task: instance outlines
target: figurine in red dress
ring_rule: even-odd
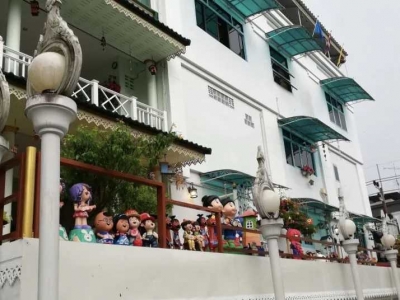
[[[129,239],[131,245],[136,246],[142,246],[142,238],[139,229],[141,223],[140,218],[140,216],[136,210],[130,209],[125,212],[125,215],[128,217],[129,227],[128,235]]]
[[[215,252],[218,246],[218,240],[216,232],[216,220],[215,215],[211,214],[212,215],[208,215],[208,218],[206,222],[207,229],[209,241],[209,248],[211,252]]]
[[[97,207],[94,205],[89,205],[92,199],[91,191],[90,186],[84,183],[77,183],[70,188],[70,193],[72,200],[74,203],[74,209],[75,213],[73,214],[73,218],[75,218],[75,225],[74,229],[91,229],[91,227],[87,225],[88,212],[90,212]]]

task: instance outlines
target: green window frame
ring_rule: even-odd
[[[325,96],[327,103],[329,115],[331,121],[344,130],[347,131],[347,127],[344,110],[343,105],[343,104],[338,101],[329,95],[329,94],[325,93]]]
[[[246,59],[245,52],[243,27],[242,24],[238,21],[229,13],[221,7],[213,0],[195,0],[196,19],[197,25],[225,46],[244,59]]]
[[[283,138],[284,142],[285,154],[287,164],[300,168],[307,166],[311,167],[314,171],[314,175],[316,176],[316,166],[315,161],[314,154],[311,149],[313,148],[312,144],[298,136],[287,130],[282,129]]]
[[[270,45],[269,50],[270,48],[270,53],[271,61],[273,72],[273,77],[275,82],[288,91],[291,92],[293,88],[297,90],[297,88],[292,85],[290,79],[291,77],[295,77],[289,73],[288,64],[287,59],[276,50],[272,47]]]

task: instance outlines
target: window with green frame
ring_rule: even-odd
[[[196,16],[197,25],[228,48],[244,59],[245,59],[244,41],[243,26],[236,19],[212,0],[195,0]]]
[[[336,100],[326,93],[325,93],[330,119],[331,121],[343,129],[347,131],[347,127],[346,122],[343,105],[340,102]]]
[[[316,175],[316,171],[315,164],[314,155],[311,149],[313,148],[311,143],[308,142],[294,134],[284,129],[282,129],[285,150],[286,160],[287,163],[295,167],[301,168],[305,166],[311,167],[314,171],[314,175]]]
[[[288,63],[286,58],[273,48],[269,47],[270,51],[271,61],[273,72],[274,81],[290,92],[292,92],[292,88],[296,89],[295,87],[291,85],[290,78],[290,77],[294,77],[289,73],[288,67]]]

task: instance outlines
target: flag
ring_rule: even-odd
[[[344,58],[343,55],[343,46],[342,46],[340,51],[340,55],[339,55],[337,63],[337,67],[341,67],[340,66],[342,63],[342,59]]]
[[[315,24],[314,32],[313,33],[313,38],[315,34],[320,38],[323,39],[324,37],[322,28],[321,23],[317,20]]]
[[[331,33],[328,33],[328,37],[326,39],[325,50],[324,52],[326,56],[330,58],[330,54],[331,40]]]

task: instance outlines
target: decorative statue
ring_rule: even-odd
[[[173,243],[171,234],[172,220],[172,219],[176,217],[174,216],[169,217],[167,213],[166,218],[166,236],[167,246],[171,249],[173,249]]]
[[[114,226],[113,219],[111,215],[105,212],[101,212],[96,215],[94,222],[95,231],[97,239],[97,243],[106,244],[113,244],[114,240],[114,235],[110,233],[112,230]]]
[[[142,237],[143,241],[143,246],[146,247],[158,247],[158,234],[154,231],[155,227],[155,221],[154,217],[153,217],[147,213],[143,213],[140,215],[141,221],[141,226],[144,228],[145,232]]]
[[[88,212],[90,212],[97,207],[95,205],[89,206],[90,202],[92,199],[91,191],[89,185],[83,183],[79,183],[72,186],[69,191],[71,198],[74,203],[74,212],[73,218],[75,218],[75,225],[74,229],[70,233],[70,240],[80,242],[85,242],[96,243],[95,236],[93,231],[89,225],[87,225]]]
[[[301,232],[298,230],[289,228],[286,235],[287,239],[291,242],[290,247],[293,253],[293,257],[296,259],[301,259],[301,257],[303,254],[303,250],[300,242]]]
[[[123,245],[127,246],[131,245],[128,237],[129,227],[129,219],[127,215],[123,214],[119,214],[114,217],[113,223],[114,221],[114,226],[113,230],[115,234],[114,243],[114,244],[119,245]]]
[[[200,227],[200,234],[202,235],[203,239],[203,252],[209,245],[209,238],[208,236],[206,223],[207,221],[205,217],[203,217],[203,214],[199,214],[197,215],[198,217],[197,222],[199,223]]]
[[[195,222],[194,222],[192,226],[193,226],[193,235],[195,236],[196,250],[200,251],[204,251],[204,239],[201,233],[201,229],[200,225],[197,221]]]
[[[129,239],[131,245],[136,246],[142,246],[143,244],[142,238],[139,229],[141,223],[140,218],[140,216],[136,210],[131,209],[127,211],[126,210],[125,215],[128,217],[129,227],[128,235]]]
[[[194,251],[196,250],[195,245],[195,238],[193,234],[193,228],[192,221],[184,219],[182,223],[182,227],[184,231],[183,235],[184,243],[184,249],[186,250],[190,250]]]
[[[232,226],[235,217],[237,212],[237,209],[233,200],[229,198],[227,198],[222,200],[223,208],[222,212],[223,216],[223,224]],[[226,243],[225,247],[232,248],[236,248],[241,246],[242,245],[236,243],[236,236],[237,234],[235,230],[229,230],[225,229],[223,233]]]
[[[62,199],[62,196],[65,191],[66,186],[64,180],[62,179],[60,179],[60,205],[60,209],[63,207],[64,203]],[[59,236],[60,240],[69,241],[66,229],[60,224],[59,227]]]
[[[216,219],[214,214],[210,214],[212,215],[208,215],[208,218],[206,222],[207,229],[208,235],[209,244],[209,248],[211,252],[215,252],[217,249],[218,244],[218,240],[216,232]]]
[[[173,248],[176,249],[180,249],[182,248],[182,244],[179,235],[179,230],[181,229],[181,225],[178,219],[175,218],[175,216],[171,216],[172,221],[171,222],[171,229],[173,233],[172,239],[173,241]]]
[[[223,207],[223,206],[218,196],[212,195],[210,196],[204,196],[202,199],[203,207],[214,208],[220,210],[218,211],[222,211]]]

